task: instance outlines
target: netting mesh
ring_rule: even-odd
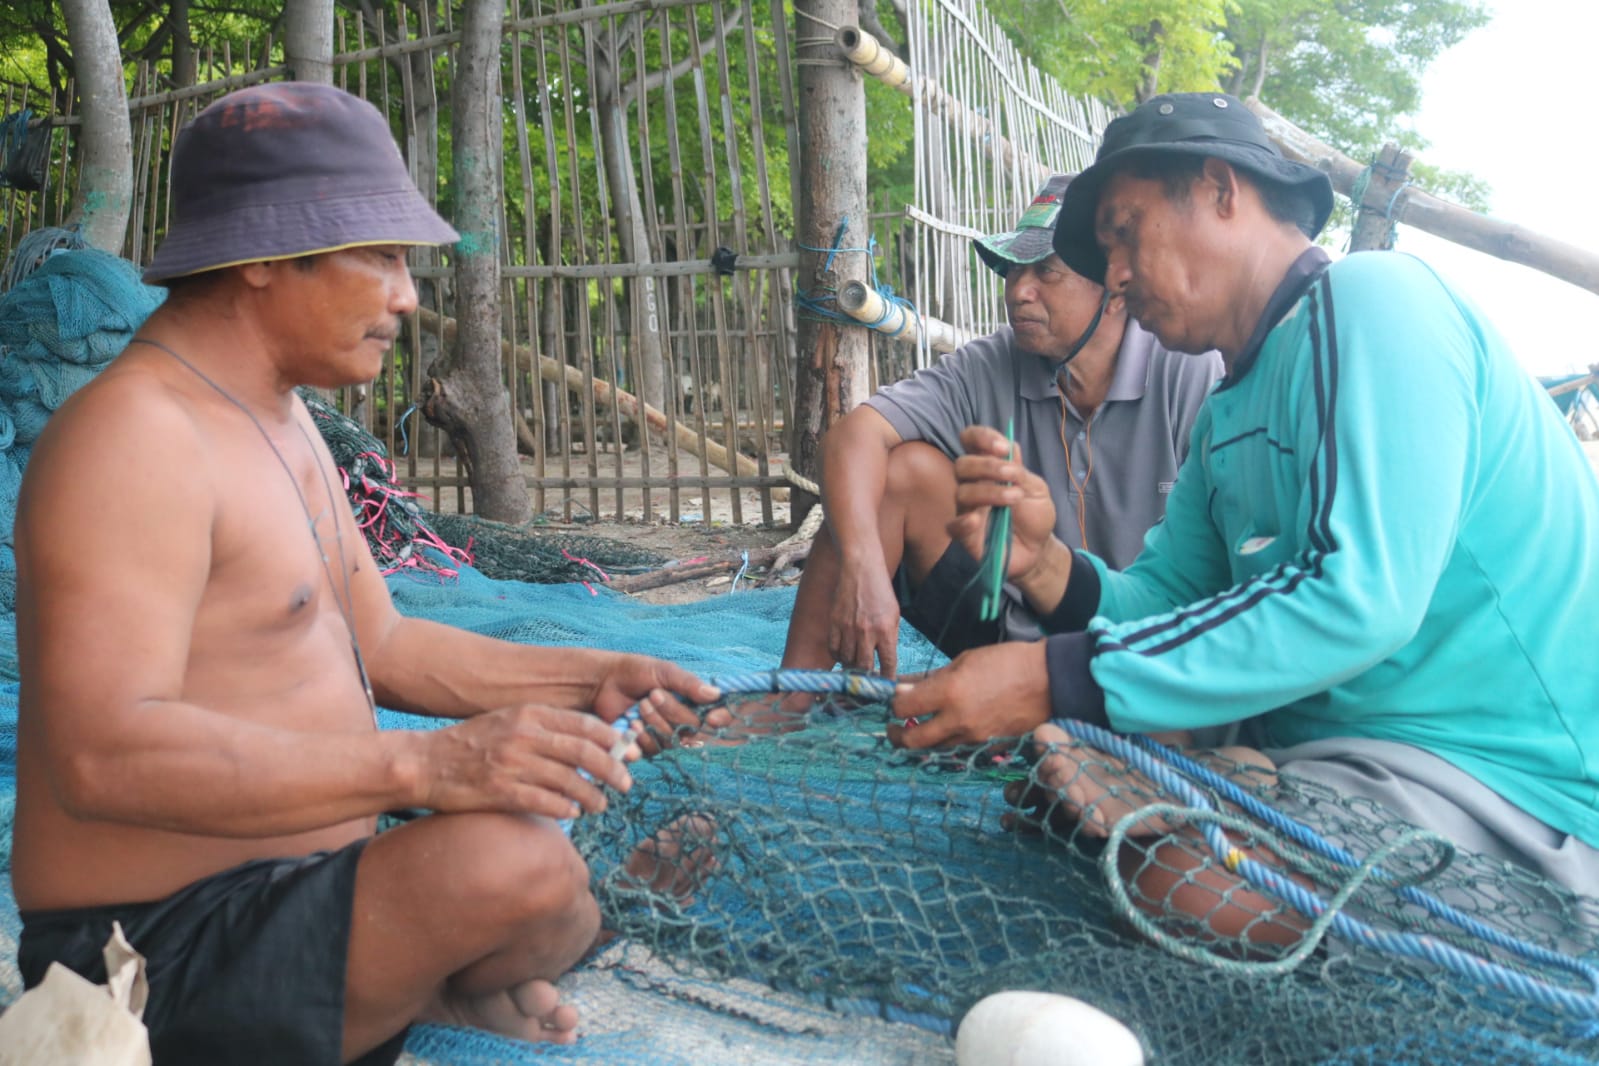
[[[472,516],[426,512],[418,503],[419,496],[402,488],[382,443],[355,422],[318,397],[311,389],[299,391],[342,474],[355,515],[376,560],[386,573],[408,568],[454,573],[453,567],[464,561],[491,578],[541,583],[604,581],[613,573],[629,573],[650,569],[668,561],[657,553],[610,538],[549,532],[514,526]]]
[[[15,566],[11,543],[17,496],[30,450],[51,414],[69,395],[105,367],[165,296],[165,290],[143,285],[133,264],[98,250],[73,246],[70,231],[40,232],[47,238],[36,252],[20,247],[6,269],[8,288],[0,296],[0,609],[13,609]]]
[[[1028,988],[1071,994],[1125,1022],[1160,1063],[1459,1062],[1505,1063],[1587,1061],[1599,1054],[1595,973],[1599,973],[1599,903],[1564,892],[1519,869],[1461,854],[1433,877],[1440,855],[1423,840],[1385,856],[1388,881],[1364,880],[1339,912],[1390,932],[1426,933],[1578,1001],[1569,1008],[1538,1002],[1533,991],[1499,988],[1478,971],[1411,959],[1338,937],[1304,944],[1297,963],[1260,942],[1267,926],[1286,928],[1285,908],[1241,887],[1214,891],[1203,884],[1224,862],[1186,832],[1200,815],[1167,815],[1175,834],[1151,837],[1138,830],[1117,847],[1091,831],[1094,813],[1069,821],[1047,803],[1016,832],[1001,829],[1004,784],[1037,785],[1031,746],[1019,742],[927,758],[888,747],[882,707],[796,714],[788,732],[673,750],[635,769],[635,786],[603,815],[580,820],[573,835],[591,865],[608,923],[668,959],[731,976],[748,976],[846,1008],[947,1030],[975,1000],[996,990]],[[1214,765],[1243,782],[1248,793],[1295,811],[1318,831],[1363,856],[1391,846],[1407,829],[1368,804],[1351,803],[1316,785],[1217,758]],[[698,864],[712,859],[715,872],[687,905],[644,890],[624,865],[634,847],[687,818],[699,829],[682,837]],[[1585,958],[1589,976],[1496,949],[1421,909],[1402,890],[1418,882],[1424,892],[1531,944]],[[1119,818],[1123,800],[1188,802],[1093,749],[1075,749],[1080,763],[1071,773],[1119,787],[1106,817]],[[1172,906],[1183,893],[1210,894],[1198,911],[1247,913],[1242,935],[1220,936]],[[1356,878],[1355,871],[1290,860],[1328,898]],[[1291,851],[1259,824],[1228,834],[1241,851]],[[1133,928],[1136,919],[1179,941],[1187,958],[1156,946]],[[1128,894],[1119,907],[1107,882]]]

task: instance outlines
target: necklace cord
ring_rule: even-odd
[[[353,596],[338,506],[324,465],[318,456],[315,464],[323,483],[334,528],[336,552],[342,577],[343,599],[339,595],[339,583],[334,580],[329,559],[317,530],[317,518],[312,515],[307,498],[298,478],[261,421],[249,407],[178,352],[162,342],[143,337],[134,337],[129,343],[141,343],[165,352],[246,416],[255,427],[290,481],[302,510],[335,602],[345,623],[356,668],[375,726],[377,721],[375,696],[360,647],[353,619]],[[294,423],[315,457],[315,446],[300,419],[294,418]]]

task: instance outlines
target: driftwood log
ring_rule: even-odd
[[[1507,260],[1520,263],[1592,292],[1599,293],[1599,254],[1506,222],[1483,216],[1414,187],[1404,187],[1389,201],[1390,194],[1366,195],[1365,203],[1355,205],[1387,214],[1390,201],[1392,220],[1405,223],[1461,245]],[[1355,188],[1365,167],[1297,127],[1254,97],[1245,104],[1260,117],[1269,135],[1288,158],[1319,168],[1328,175],[1335,189],[1348,198]]]
[[[670,566],[640,574],[617,578],[609,583],[608,587],[617,591],[631,593],[697,579],[737,570],[746,564],[745,553],[740,552],[716,559],[694,564]],[[791,561],[803,557],[809,547],[809,543],[802,545],[783,545],[749,550],[746,565],[751,568],[768,567],[781,557]]]

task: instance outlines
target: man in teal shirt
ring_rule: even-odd
[[[1213,93],[1159,96],[1109,125],[1096,162],[1068,190],[1055,237],[1070,267],[1104,282],[1169,349],[1222,351],[1228,374],[1202,410],[1163,523],[1152,529],[1137,560],[1121,574],[1049,537],[1048,500],[991,429],[966,430],[953,535],[978,546],[989,506],[1014,507],[1011,576],[1054,634],[1042,645],[977,649],[896,700],[896,712],[918,720],[902,741],[913,748],[1029,732],[1044,744],[1067,740],[1050,719],[1084,719],[1129,732],[1187,729],[1255,717],[1266,757],[1278,768],[1381,803],[1471,849],[1520,863],[1581,892],[1599,885],[1599,660],[1593,653],[1599,589],[1599,490],[1572,433],[1483,316],[1418,259],[1393,253],[1356,254],[1334,263],[1310,242],[1330,213],[1331,189],[1321,172],[1284,159],[1238,100]],[[1040,771],[1046,779],[1067,780],[1071,755],[1051,754]],[[1100,800],[1077,783],[1065,798],[1079,808]]]

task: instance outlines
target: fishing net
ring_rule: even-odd
[[[29,231],[17,242],[0,273],[0,293],[7,292],[43,264],[45,260],[60,252],[90,248],[78,225],[68,227],[41,227]]]
[[[0,186],[26,191],[36,191],[43,187],[48,167],[51,138],[51,127],[48,119],[42,116],[36,119],[30,109],[24,108],[0,120]]]
[[[1453,851],[1374,806],[1213,754],[1194,764],[1157,745],[1132,744],[1088,728],[1061,751],[1061,777],[1042,790],[1036,747],[1020,740],[928,756],[895,749],[885,739],[885,706],[775,705],[771,696],[733,700],[747,722],[634,767],[635,786],[600,815],[579,820],[572,835],[590,864],[608,925],[676,964],[729,977],[754,978],[842,1009],[949,1031],[976,999],[1003,989],[1035,989],[1074,995],[1123,1021],[1157,1063],[1566,1063],[1599,1057],[1599,900],[1577,897],[1515,867]],[[685,864],[715,869],[689,903],[651,893],[626,873],[626,859],[640,842],[684,825]],[[1228,871],[1265,857],[1297,877],[1279,894],[1247,885]],[[1005,785],[1030,790],[1022,827],[1001,829]],[[1057,797],[1089,784],[1105,796],[1073,818]],[[1302,918],[1285,898],[1295,891],[1320,900]],[[1272,932],[1291,929],[1296,946],[1271,947]]]
[[[22,476],[31,448],[51,414],[76,390],[104,368],[165,296],[164,290],[142,284],[135,266],[120,258],[94,249],[62,246],[53,235],[42,247],[59,250],[28,257],[13,286],[0,295],[0,608],[11,611],[14,601],[15,564],[12,549],[12,528]]]
[[[354,513],[374,556],[386,574],[407,568],[440,571],[453,576],[455,566],[466,562],[492,578],[540,583],[603,581],[612,573],[628,573],[651,569],[668,561],[661,555],[611,538],[543,532],[469,516],[426,512],[418,502],[420,496],[403,488],[380,440],[306,388],[299,391],[341,471]]]

